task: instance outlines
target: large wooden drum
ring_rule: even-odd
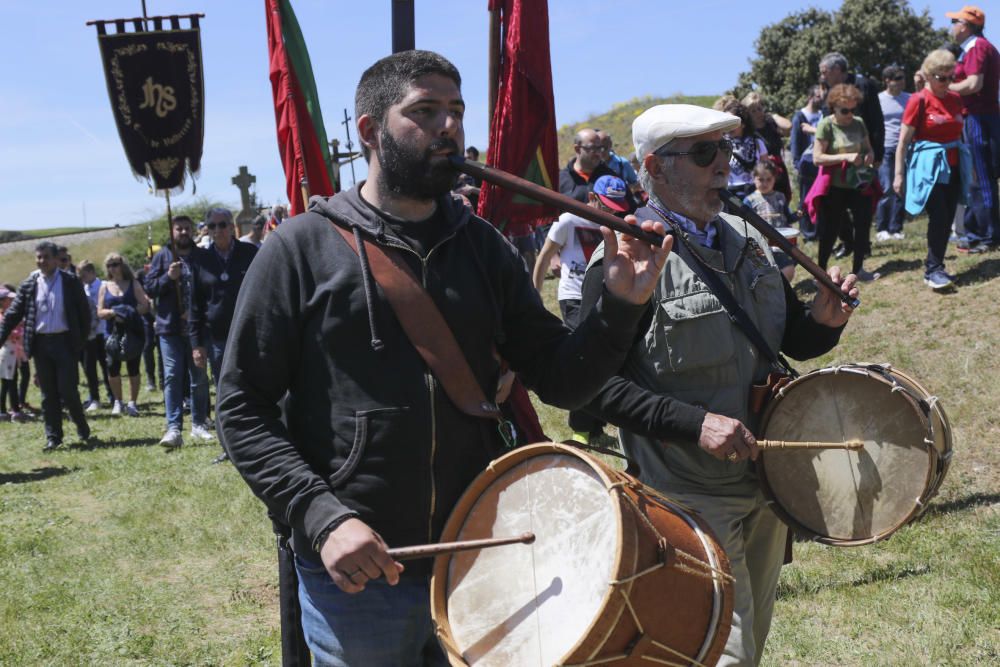
[[[855,364],[817,370],[796,379],[780,390],[762,417],[761,437],[774,440],[840,442],[859,440],[865,445],[858,452],[841,449],[765,451],[757,463],[764,492],[774,501],[773,509],[794,531],[835,547],[861,545],[884,539],[923,513],[946,476],[952,453],[951,428],[941,404],[911,376],[889,366]]]
[[[506,667],[564,665],[715,665],[730,631],[733,597],[728,560],[705,524],[696,515],[617,470],[576,449],[550,442],[520,448],[494,461],[466,491],[447,522],[441,541],[467,540],[535,533],[535,542],[437,557],[432,582],[432,612],[437,632],[452,664]]]

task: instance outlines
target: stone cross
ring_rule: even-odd
[[[247,166],[239,166],[239,172],[237,176],[232,177],[231,182],[240,190],[242,209],[236,217],[237,224],[247,221],[252,221],[256,215],[254,208],[253,198],[249,187],[257,181],[255,175],[249,173]]]

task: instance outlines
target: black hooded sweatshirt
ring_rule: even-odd
[[[311,546],[323,529],[342,516],[355,514],[379,533],[391,548],[435,541],[460,494],[503,448],[496,422],[467,416],[454,406],[403,331],[365,263],[332,227],[332,220],[355,234],[396,250],[414,270],[452,330],[487,398],[493,395],[500,372],[494,348],[546,403],[572,409],[587,402],[622,364],[643,309],[607,295],[573,334],[544,307],[518,252],[490,225],[449,196],[438,200],[440,214],[428,219],[443,227],[423,258],[398,237],[379,212],[361,200],[359,187],[334,197],[314,200],[308,212],[287,221],[271,234],[249,269],[237,301],[220,382],[218,412],[222,438],[236,468],[274,516],[292,527],[294,548],[303,558],[320,560]],[[427,575],[431,561],[408,563],[407,574]],[[287,394],[285,418],[283,422],[278,403]]]

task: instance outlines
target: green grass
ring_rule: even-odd
[[[119,252],[127,236],[132,232],[127,229],[116,230],[113,236],[106,236],[101,238],[82,240],[76,243],[70,241],[66,244],[75,264],[77,265],[87,258],[101,268],[107,254],[111,252]],[[34,250],[19,250],[0,254],[0,283],[9,283],[16,286],[36,268]]]
[[[19,232],[28,238],[41,238],[62,235],[71,234],[88,231],[93,231],[92,229],[84,227],[59,227],[54,228],[27,230]]]
[[[189,444],[175,453],[164,453],[155,443],[162,433],[163,411],[160,393],[141,394],[141,419],[111,418],[106,409],[91,422],[101,444],[86,449],[67,444],[63,450],[44,455],[42,423],[0,425],[0,665],[280,665],[275,564],[271,532],[263,509],[230,465],[210,466],[218,446]],[[810,543],[796,545],[796,562],[783,570],[765,665],[986,665],[1000,662],[1000,423],[996,333],[1000,328],[1000,256],[948,257],[949,270],[961,278],[957,292],[937,295],[922,285],[923,223],[908,224],[906,241],[876,247],[868,268],[886,270],[887,276],[863,288],[862,303],[835,352],[798,367],[802,370],[853,361],[889,361],[912,373],[941,398],[954,427],[955,457],[941,493],[923,518],[880,544],[844,550]],[[547,433],[556,440],[568,437],[565,412],[542,406],[540,412]],[[546,303],[556,311],[554,279],[545,283]],[[810,290],[801,268],[796,281],[803,295]]]

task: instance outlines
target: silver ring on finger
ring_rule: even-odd
[[[735,462],[738,460],[739,456],[737,452],[733,451],[726,455],[726,460],[730,462]]]

